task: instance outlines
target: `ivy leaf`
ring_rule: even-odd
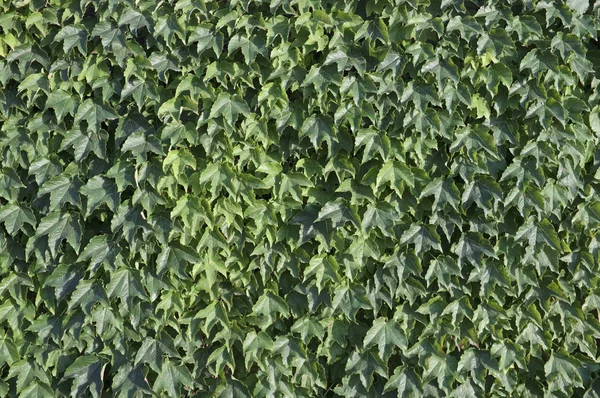
[[[462,235],[453,251],[459,256],[459,266],[466,260],[476,267],[482,264],[482,256],[488,256],[493,258],[497,258],[493,248],[489,242],[485,239],[481,233],[467,232]]]
[[[127,8],[121,15],[118,21],[118,26],[128,25],[131,30],[133,34],[137,34],[137,30],[143,27],[150,27],[150,23],[142,13],[132,8]]]
[[[133,367],[129,364],[121,366],[113,379],[113,389],[120,394],[118,396],[131,396],[128,394],[134,394],[140,391],[150,394],[151,390],[140,368],[141,367]]]
[[[87,203],[85,215],[86,217],[88,216],[103,203],[107,204],[110,210],[116,211],[119,201],[119,193],[116,184],[109,180],[100,176],[95,176],[88,181],[87,184],[80,188],[80,193],[87,198]]]
[[[582,15],[586,13],[589,7],[589,0],[567,0],[566,2],[567,6],[577,14]]]
[[[349,285],[344,285],[336,290],[332,303],[334,309],[341,309],[348,319],[355,320],[356,313],[361,309],[370,309],[371,307],[367,300],[366,293],[363,288],[353,284]]]
[[[334,228],[342,227],[346,222],[350,222],[358,226],[358,216],[356,212],[352,207],[347,205],[342,199],[339,198],[334,201],[327,202],[321,209],[316,220],[315,221],[331,220]]]
[[[363,232],[367,233],[369,231],[373,228],[378,228],[384,235],[390,238],[395,238],[395,233],[393,229],[394,224],[397,219],[398,214],[392,206],[386,203],[382,203],[375,206],[369,205],[363,216],[361,225]]]
[[[159,275],[168,270],[171,271],[181,278],[184,279],[188,278],[185,272],[188,263],[197,263],[201,262],[200,256],[190,248],[182,245],[172,244],[172,245],[165,247],[159,256],[157,261],[156,268],[157,272]]]
[[[81,394],[89,388],[90,391],[94,397],[99,397],[102,390],[103,384],[101,373],[102,373],[103,364],[100,358],[95,355],[90,355],[77,358],[74,363],[69,366],[65,371],[64,378],[73,378],[72,394],[77,395]]]
[[[125,303],[131,303],[130,299],[136,297],[142,300],[148,300],[148,298],[144,291],[140,281],[132,270],[125,268],[119,268],[111,277],[110,281],[106,287],[106,291],[109,298],[117,297]]]
[[[46,109],[50,108],[54,109],[58,124],[62,121],[65,115],[74,115],[76,107],[76,101],[74,96],[63,90],[59,89],[50,93],[46,101],[45,105]]]
[[[311,259],[308,267],[304,271],[304,280],[310,279],[314,275],[316,279],[316,285],[320,292],[324,286],[324,282],[331,281],[329,282],[337,283],[341,280],[338,273],[339,265],[333,256],[327,256],[321,255]]]
[[[232,37],[228,44],[228,54],[230,55],[236,50],[240,49],[244,57],[246,64],[249,65],[253,62],[258,54],[260,54],[267,58],[267,54],[264,40],[256,35],[249,37],[243,36],[238,34]]]
[[[100,126],[100,124],[107,120],[114,120],[118,118],[118,114],[113,110],[107,106],[90,99],[88,99],[78,106],[77,111],[74,117],[74,123],[77,124],[84,120],[87,122],[87,128],[92,131],[97,132]]]
[[[242,99],[235,97],[233,97],[227,93],[221,93],[211,107],[209,118],[213,118],[221,116],[228,122],[230,126],[233,126],[238,119],[240,114],[247,116],[249,115],[250,111],[246,102]]]
[[[113,47],[113,48],[124,47],[126,46],[125,40],[122,33],[119,29],[114,27],[113,23],[109,21],[104,21],[95,25],[91,33],[91,37],[100,37],[102,44],[104,48]]]
[[[405,183],[409,188],[414,188],[415,184],[414,176],[410,168],[401,162],[397,161],[387,161],[378,172],[375,185],[375,190],[379,189],[383,184],[387,184],[401,195],[403,190],[402,188]]]
[[[418,224],[413,224],[409,229],[404,232],[400,238],[399,244],[401,245],[414,244],[417,255],[423,251],[432,248],[442,252],[440,237],[433,226]]]
[[[546,219],[544,219],[539,222],[535,222],[533,218],[529,218],[525,224],[518,230],[515,238],[518,240],[528,240],[530,246],[537,251],[540,247],[540,245],[547,245],[553,249],[560,250],[561,248],[560,240],[552,224]]]
[[[170,360],[166,360],[153,385],[153,389],[156,391],[166,391],[171,396],[178,396],[181,386],[187,386],[193,384],[193,379],[188,369],[185,366],[173,364]]]
[[[82,55],[86,56],[87,52],[87,48],[86,44],[87,38],[87,32],[83,26],[79,25],[69,25],[62,28],[57,34],[54,38],[55,41],[63,41],[63,49],[65,53],[68,53],[70,49],[76,46]]]
[[[362,384],[366,389],[370,388],[373,382],[373,377],[375,373],[383,377],[387,374],[387,367],[380,357],[374,354],[369,350],[359,353],[358,351],[354,351],[349,358],[345,370],[347,374],[358,374]]]
[[[50,380],[45,372],[41,369],[39,365],[32,360],[24,359],[13,364],[12,365],[6,379],[8,380],[16,377],[16,390],[22,394],[31,383],[38,380],[43,383],[50,384]]]
[[[157,154],[162,154],[162,149],[159,142],[155,137],[151,136],[150,137],[145,135],[144,132],[136,132],[129,136],[125,141],[122,146],[121,151],[130,151],[134,155],[142,159],[146,158],[150,152]]]
[[[37,381],[36,381],[28,385],[28,387],[23,390],[21,394],[24,396],[40,398],[50,398],[55,397],[55,393],[47,384]]]
[[[106,156],[106,144],[108,140],[108,135],[105,131],[100,130],[96,133],[88,131],[84,134],[79,129],[69,130],[65,136],[65,138],[62,143],[61,150],[64,150],[70,147],[73,147],[76,162],[80,162],[87,157],[90,152],[95,153],[97,157],[104,159]]]
[[[581,365],[579,361],[563,350],[554,351],[549,359],[544,366],[545,376],[549,378],[550,381],[558,383],[558,388],[569,388],[566,386],[583,387],[583,381],[579,371]]]
[[[168,340],[162,339],[157,340],[149,337],[144,340],[135,357],[134,366],[136,367],[140,364],[149,364],[150,368],[160,374],[163,364],[163,357],[167,355],[175,358],[177,355],[172,344]]]
[[[121,101],[125,100],[130,96],[132,96],[136,102],[139,110],[142,110],[143,107],[148,98],[151,98],[157,100],[159,99],[158,95],[155,90],[152,86],[147,84],[146,80],[138,79],[130,79],[124,86],[121,92]]]
[[[533,49],[523,58],[520,64],[520,70],[530,69],[532,73],[537,74],[543,71],[550,70],[556,72],[558,71],[558,63],[555,57],[548,51],[540,51],[537,49]]]
[[[356,152],[359,148],[364,146],[362,159],[361,163],[364,163],[373,158],[376,152],[380,155],[382,160],[388,160],[388,154],[392,148],[388,137],[373,129],[361,129],[357,135],[355,143]]]
[[[436,179],[430,182],[421,192],[419,199],[433,195],[435,199],[434,201],[432,210],[438,210],[442,204],[449,203],[457,212],[460,201],[460,193],[456,185],[453,180],[449,179],[436,178]]]
[[[463,193],[462,198],[462,202],[463,208],[468,209],[473,202],[475,203],[486,212],[490,212],[494,207],[502,198],[502,190],[496,181],[488,177],[484,177],[482,176],[468,184]]]
[[[25,223],[35,227],[37,222],[36,218],[32,210],[26,207],[16,204],[10,204],[0,207],[0,220],[4,225],[9,235],[13,235],[22,228]]]
[[[64,175],[59,175],[49,180],[42,186],[38,192],[39,195],[43,195],[50,194],[50,206],[51,210],[60,209],[64,203],[70,203],[76,206],[80,207],[80,200],[78,190],[78,184]]]
[[[389,378],[384,387],[384,392],[389,392],[395,389],[397,390],[399,396],[412,396],[418,396],[423,394],[421,384],[414,372],[410,369],[398,367],[394,370],[394,374]]]
[[[103,234],[103,235],[93,237],[86,246],[79,256],[77,261],[90,261],[90,269],[96,269],[101,264],[105,263],[110,264],[114,264],[115,259],[117,252],[117,250],[108,235]]]
[[[66,239],[70,246],[77,252],[79,251],[82,233],[80,220],[78,216],[70,212],[53,211],[43,218],[41,220],[36,231],[35,236],[36,241],[43,236],[47,236],[52,255],[56,256],[57,250],[63,239]]]
[[[274,316],[286,318],[289,314],[289,308],[286,302],[272,291],[265,291],[259,298],[253,306],[252,311],[252,315],[259,315],[267,319],[267,326],[275,322]]]
[[[323,142],[327,142],[330,149],[333,141],[332,138],[333,133],[331,127],[333,123],[330,117],[325,117],[312,115],[312,116],[305,120],[300,129],[299,138],[308,137],[314,148],[318,149]]]
[[[246,366],[249,366],[251,363],[256,362],[261,363],[262,353],[265,351],[269,352],[273,350],[273,341],[270,336],[266,333],[262,331],[258,333],[253,331],[247,334],[243,344],[243,349],[246,354],[245,361]]]
[[[81,307],[85,314],[89,315],[93,306],[99,302],[106,303],[106,298],[102,287],[93,281],[86,280],[84,281],[80,281],[75,290],[71,296],[68,307],[68,310],[73,310],[74,308]]]
[[[385,360],[389,359],[393,352],[395,347],[405,350],[407,349],[408,342],[407,338],[400,328],[398,323],[393,320],[388,321],[386,318],[378,318],[373,321],[373,324],[367,333],[364,340],[363,345],[366,349],[376,344],[379,350],[379,357]]]

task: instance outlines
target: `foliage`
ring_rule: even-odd
[[[597,396],[600,386],[598,343],[600,336],[600,97],[598,86],[600,7],[585,0],[470,1],[456,0],[229,0],[125,0],[4,0],[0,10],[0,396],[217,396],[221,397],[416,396]]]

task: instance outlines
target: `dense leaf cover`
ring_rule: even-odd
[[[600,390],[600,258],[600,95],[598,89],[600,7],[585,0],[546,1],[380,0],[274,0],[270,1],[150,0],[4,0],[0,10],[0,397],[121,396],[311,397],[316,396],[597,397]]]

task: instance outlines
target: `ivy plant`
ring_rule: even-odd
[[[599,46],[600,4],[584,0],[161,0],[4,0],[0,2],[0,396],[21,397],[285,397],[598,397],[600,386],[600,141]]]

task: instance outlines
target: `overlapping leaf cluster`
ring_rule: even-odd
[[[600,226],[600,128],[598,84],[600,9],[587,1],[335,0],[212,1],[208,0],[126,1],[17,0],[0,2],[0,396],[182,396],[485,396],[595,396],[600,388],[597,341],[600,336],[600,268],[598,231]]]

